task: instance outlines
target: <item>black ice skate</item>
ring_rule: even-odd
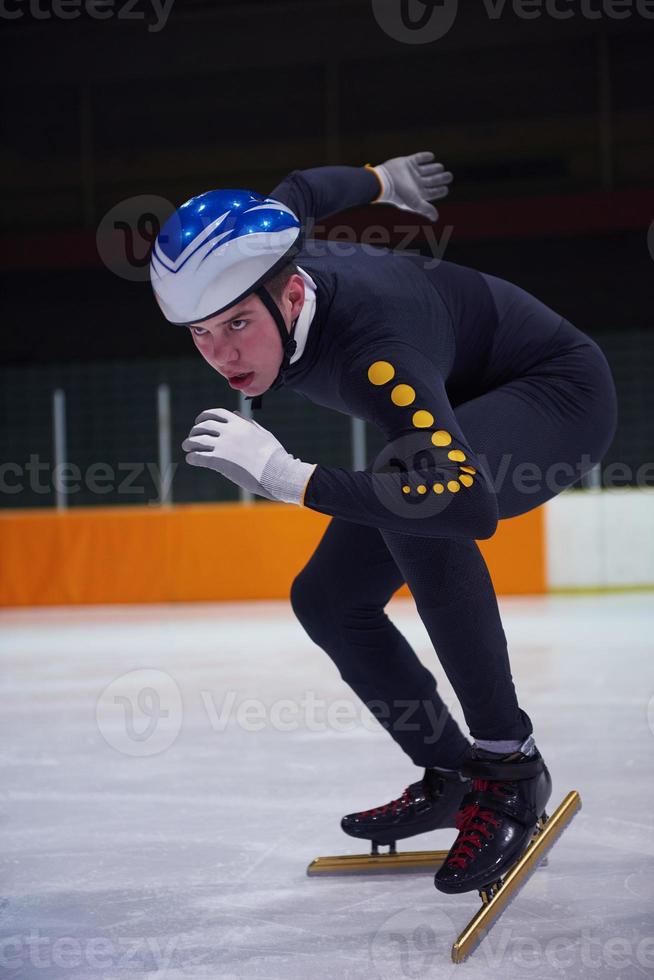
[[[432,830],[456,826],[456,819],[463,797],[471,787],[471,780],[461,777],[459,772],[428,768],[422,780],[408,786],[400,797],[382,806],[348,815],[341,820],[342,829],[351,836],[372,842],[369,854],[325,856],[312,861],[307,870],[308,875],[372,874],[433,872],[440,867],[448,852],[444,850],[412,851],[396,852],[396,841]],[[379,845],[387,845],[389,849],[387,853],[379,853]]]
[[[545,809],[551,794],[551,776],[537,748],[529,757],[519,752],[501,757],[473,747],[470,759],[462,765],[462,772],[473,780],[472,789],[464,797],[456,822],[459,833],[445,861],[435,877],[435,885],[440,891],[450,894],[483,889],[499,881],[509,868],[522,856],[539,826],[539,820],[544,824],[547,819]]]
[[[460,773],[473,781],[472,789],[464,794],[458,816],[460,833],[450,851],[409,851],[396,854],[394,840],[400,837],[397,824],[392,834],[390,824],[383,835],[391,847],[390,853],[379,854],[375,842],[371,855],[335,855],[316,858],[306,869],[309,876],[426,873],[441,868],[435,879],[436,887],[449,894],[478,889],[483,904],[453,943],[451,953],[454,963],[462,963],[483,939],[507,905],[527,882],[534,869],[546,866],[546,855],[582,806],[577,790],[570,791],[549,818],[545,810],[551,791],[551,781],[545,764],[538,752],[530,757],[515,753],[516,758],[485,759],[481,750],[460,766]],[[389,819],[410,812],[410,802],[400,803],[413,787],[409,787],[400,799],[375,810],[389,815]],[[375,828],[376,841],[381,837],[379,822]]]
[[[472,787],[471,781],[460,776],[458,771],[449,771],[436,768],[427,768],[422,779],[408,786],[400,797],[381,806],[344,816],[340,825],[347,835],[372,841],[372,852],[377,853],[377,845],[389,845],[394,852],[395,841],[440,828],[456,827],[456,818],[463,797]]]

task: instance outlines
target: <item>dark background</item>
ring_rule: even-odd
[[[132,12],[145,18],[125,20],[117,16],[125,0],[116,0],[110,20],[39,18],[18,0],[6,4],[25,15],[2,24],[2,211],[0,233],[2,268],[2,459],[23,466],[33,456],[52,462],[51,400],[53,388],[63,387],[67,397],[68,458],[81,466],[157,462],[156,384],[171,385],[175,455],[197,412],[211,405],[237,406],[238,397],[196,354],[188,333],[163,321],[146,281],[134,282],[103,264],[96,247],[96,230],[109,209],[136,195],[158,195],[174,206],[211,187],[240,186],[268,193],[289,170],[339,163],[359,166],[430,148],[456,176],[434,232],[452,228],[444,258],[513,280],[598,340],[611,362],[620,398],[619,431],[604,464],[620,460],[633,470],[654,458],[653,236],[647,237],[654,215],[654,22],[639,15],[585,17],[579,4],[558,4],[575,12],[571,19],[520,19],[507,2],[501,18],[489,19],[482,2],[463,2],[448,35],[428,45],[405,45],[382,32],[368,0],[247,3],[176,2],[164,28],[156,33],[151,5],[142,2]],[[266,399],[260,418],[296,456],[326,464],[351,465],[349,421],[282,390]],[[238,488],[181,464],[174,480],[174,500],[237,499]],[[369,225],[415,224],[421,246],[421,220],[385,206],[340,215],[326,227],[348,222],[360,233]],[[84,488],[69,497],[70,506],[154,502],[156,490],[145,474],[134,492],[91,493]],[[0,493],[1,506],[51,506],[54,493],[25,485],[23,491]]]

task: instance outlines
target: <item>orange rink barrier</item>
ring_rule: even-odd
[[[0,606],[138,603],[288,599],[292,580],[305,565],[331,519],[308,508],[265,502],[253,504],[176,505],[169,507],[78,508],[67,511],[20,510],[0,514]],[[543,507],[500,523],[493,538],[479,542],[498,594],[533,594],[546,592]],[[396,594],[410,596],[405,585]]]

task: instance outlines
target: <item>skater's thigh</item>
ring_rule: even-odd
[[[575,482],[604,455],[614,436],[616,423],[616,396],[610,369],[601,350],[589,337],[586,343],[549,360],[532,371],[478,397],[455,406],[454,411],[470,445],[488,466],[498,500],[500,519],[524,513],[550,499]]]
[[[312,556],[294,582],[294,589],[309,587],[317,593],[335,595],[348,604],[365,603],[383,607],[402,584],[404,580],[383,539],[379,529],[332,518]]]

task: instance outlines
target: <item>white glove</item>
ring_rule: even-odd
[[[420,213],[434,222],[438,216],[437,209],[426,202],[446,197],[448,190],[448,186],[453,179],[453,173],[445,171],[441,163],[434,163],[434,154],[429,151],[421,151],[410,156],[393,158],[374,167],[368,166],[378,176],[382,189],[381,193],[373,203],[377,204],[382,203],[391,204],[403,210]]]
[[[307,484],[317,465],[303,462],[288,453],[274,435],[251,419],[222,408],[205,410],[196,418],[194,426],[182,444],[187,463],[215,470],[245,489],[271,500],[302,504]]]

